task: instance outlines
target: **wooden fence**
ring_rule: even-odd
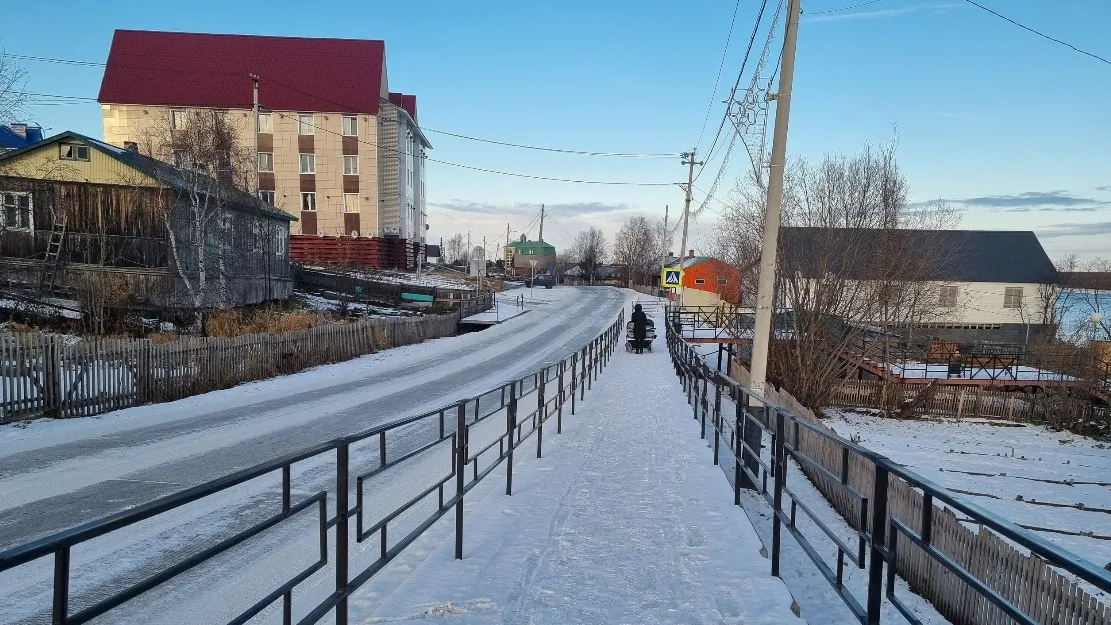
[[[968,527],[947,508],[932,505],[932,545],[1043,625],[1111,625],[1111,605],[1101,602],[1072,580],[1037,557],[1018,550],[1008,541],[983,526]],[[1012,625],[1013,621],[961,579],[905,538],[897,543],[898,573],[914,592],[927,599],[954,625]],[[843,461],[848,460],[848,483],[873,502],[875,467],[871,460],[853,453],[845,454],[841,443],[800,428],[797,434],[799,451],[835,475],[841,475]],[[923,494],[899,477],[891,475],[888,488],[888,519],[899,519],[916,532],[921,532]],[[860,501],[845,491],[839,481],[811,467],[801,466],[803,472],[850,526],[861,530],[861,518]],[[825,424],[784,390],[769,389],[768,400],[801,418],[825,428]],[[735,361],[731,373],[742,384],[748,381],[748,371]],[[788,438],[796,435],[794,431],[787,431]],[[864,523],[871,523],[871,513]]]
[[[186,338],[157,344],[145,339],[101,340],[72,344],[64,336],[34,333],[24,334],[0,333],[0,423],[45,416],[56,417],[90,416],[133,406],[169,401],[249,382],[292,373],[323,364],[339,362],[385,349],[456,334],[460,313],[448,315],[413,318],[371,318],[345,324],[335,324],[279,334],[256,334],[230,338]]]
[[[1044,407],[1039,406],[1035,396],[1021,391],[1004,391],[987,389],[982,386],[948,385],[938,384],[915,410],[919,414],[949,415],[961,417],[980,417],[1004,419],[1027,423],[1045,423]],[[927,387],[925,383],[888,383],[878,380],[843,380],[834,388],[831,403],[838,405],[881,409],[910,401]],[[1106,409],[1095,408],[1090,402],[1067,402],[1062,398],[1054,416],[1061,424],[1100,422],[1108,422],[1111,418]]]

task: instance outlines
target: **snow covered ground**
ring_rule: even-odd
[[[296,450],[472,396],[564,356],[598,334],[625,304],[626,294],[615,289],[560,289],[548,290],[545,301],[526,304],[533,312],[487,330],[387,351],[351,361],[154,406],[138,407],[92,418],[36,421],[24,427],[0,426],[0,550],[88,521],[112,514]],[[160,570],[273,513],[278,501],[278,477],[255,481],[93,541],[74,550],[73,608],[78,610],[110,592]],[[313,531],[284,524],[148,595],[134,609],[114,614],[111,623],[180,623],[179,615],[217,605],[226,610],[271,591],[274,572],[289,569],[314,552],[315,545],[301,545],[295,537],[313,536]],[[0,575],[0,623],[37,623],[50,604],[50,562],[45,560]],[[297,464],[293,478],[297,496],[332,489],[328,502],[334,503],[334,458]],[[161,610],[159,620],[139,611],[144,607]],[[216,616],[188,622],[217,622]]]
[[[474,290],[474,286],[463,279],[461,274],[455,274],[446,272],[438,273],[433,270],[426,270],[418,280],[415,273],[384,270],[368,270],[366,271],[348,271],[343,273],[355,275],[367,280],[386,283],[465,290]],[[328,268],[320,267],[311,267],[321,271],[335,271]]]
[[[357,302],[348,301],[340,295],[326,292],[318,293],[310,293],[302,291],[296,291],[293,298],[316,311],[323,312],[339,313],[345,305],[349,312],[360,316],[379,317],[420,316],[420,312],[412,311]]]
[[[897,363],[888,363],[887,368],[896,375],[908,378],[939,378],[958,377],[970,379],[1027,380],[1075,380],[1076,378],[1060,373],[1027,366],[997,367],[981,367],[964,365],[959,375],[949,376],[947,363],[928,363],[913,361],[904,361]]]
[[[901,421],[842,411],[828,422],[840,435],[858,437],[862,445],[883,454],[1015,523],[1042,528],[1039,535],[1101,566],[1111,563],[1111,445],[1065,432],[1053,432],[1042,426],[973,419],[935,419],[920,421]],[[1043,530],[1092,534],[1088,536],[1076,536]]]
[[[802,623],[791,612],[792,599],[780,579],[770,577],[769,561],[760,555],[761,543],[741,509],[732,505],[732,492],[720,472],[708,462],[706,443],[699,439],[697,424],[684,416],[690,412],[664,350],[638,355],[618,351],[575,417],[565,417],[563,435],[546,435],[543,459],[532,458],[533,444],[526,444],[515,465],[513,497],[504,496],[504,470],[495,472],[467,510],[464,560],[453,560],[453,524],[443,520],[380,573],[352,599],[353,623],[440,622],[464,624],[729,623]]]

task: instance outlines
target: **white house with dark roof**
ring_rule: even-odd
[[[1043,302],[1046,286],[1057,281],[1057,271],[1033,231],[915,230],[878,230],[799,227],[786,227],[781,230],[780,255],[795,270],[815,279],[830,270],[812,250],[826,250],[821,255],[848,260],[831,270],[847,273],[849,279],[874,280],[874,267],[870,260],[875,250],[885,249],[897,254],[928,254],[932,250],[942,250],[919,276],[936,290],[936,307],[929,320],[914,325],[928,331],[915,334],[965,342],[985,341],[1024,344],[1037,333],[1054,330],[1044,322]],[[859,319],[868,322],[878,321],[873,319]]]

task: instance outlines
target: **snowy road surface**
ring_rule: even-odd
[[[627,293],[609,288],[560,288],[537,295],[530,313],[485,331],[392,350],[355,360],[169,403],[125,410],[95,418],[35,422],[25,428],[0,427],[0,550],[167,495],[281,455],[470,396],[531,371],[580,347],[608,325],[626,301]],[[145,521],[122,532],[91,541],[73,555],[75,610],[211,544],[213,536],[224,536],[275,511],[274,481],[257,480],[235,490],[182,508],[175,514]],[[41,623],[49,604],[49,563],[40,561],[41,566],[0,573],[0,623]],[[287,544],[282,537],[298,533],[292,525],[272,532],[218,559],[205,571],[215,580],[219,571],[240,576],[244,584],[233,593],[248,594],[281,567],[305,566],[274,555],[274,563],[260,556]],[[334,486],[334,467],[324,461],[295,468],[295,487],[302,494]],[[190,599],[191,580],[185,579],[157,597],[161,602]],[[131,622],[118,613],[112,622]],[[147,617],[133,622],[155,623]]]
[[[781,580],[770,576],[770,562],[760,554],[761,542],[741,509],[732,505],[732,493],[698,434],[661,338],[656,341],[657,352],[634,355],[619,349],[575,417],[564,418],[564,433],[545,436],[543,459],[536,459],[528,442],[515,463],[513,497],[504,495],[504,469],[499,469],[472,497],[467,509],[464,560],[453,560],[453,525],[445,518],[365,586],[352,600],[353,623],[438,622],[461,624],[634,624],[802,623],[791,611],[792,600]]]

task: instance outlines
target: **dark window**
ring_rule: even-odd
[[[89,161],[89,149],[87,145],[81,144],[62,143],[60,146],[60,158],[64,160],[70,160]]]
[[[705,279],[696,279],[695,282],[695,284],[700,284],[698,285],[705,284]]]
[[[0,205],[2,209],[0,213],[0,226],[7,230],[20,230],[29,231],[33,229],[32,214],[32,206],[31,197],[29,193],[0,192]]]

